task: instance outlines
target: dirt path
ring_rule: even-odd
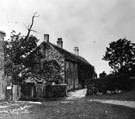
[[[80,90],[72,91],[68,93],[68,97],[65,99],[69,100],[73,99],[77,99],[85,97],[86,91],[86,89],[82,89]]]
[[[89,101],[93,102],[97,102],[109,104],[119,105],[129,107],[131,108],[135,108],[135,101],[126,101],[116,100],[112,100],[98,99],[90,99]],[[83,90],[79,90],[73,91],[68,93],[68,97],[65,99],[69,100],[73,100],[78,99],[85,97],[86,93],[86,89],[81,89]]]
[[[125,101],[115,100],[111,100],[97,99],[93,99],[88,101],[94,102],[92,101],[97,102],[109,104],[119,105],[128,107],[133,108],[135,108],[135,101]]]

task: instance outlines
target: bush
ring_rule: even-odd
[[[110,90],[108,89],[112,90],[112,91],[117,89],[118,90],[130,90],[131,88],[131,81],[128,76],[129,75],[124,74],[120,74],[115,76],[109,77],[107,79],[108,85],[107,86],[108,88],[106,89]]]
[[[106,91],[115,92],[118,90],[130,90],[132,87],[132,82],[126,74],[118,74],[120,75],[111,76],[104,78],[96,79],[92,79],[88,81],[87,82],[88,86],[87,84],[87,95],[90,95],[100,93],[104,94],[108,92]]]
[[[54,84],[56,85],[51,85],[47,86],[47,90],[46,88],[47,92],[46,90],[47,94],[46,97],[49,98],[56,98],[65,97],[67,92],[67,85],[65,84]]]

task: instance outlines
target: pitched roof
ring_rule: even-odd
[[[54,50],[55,48],[60,54],[64,55],[65,59],[68,60],[79,63],[86,65],[90,65],[88,66],[93,67],[87,60],[80,56],[70,52],[60,47],[49,42],[50,43],[46,43],[44,40],[40,45],[35,48],[32,52],[33,53],[38,49],[40,48],[41,45],[42,47],[43,43],[45,47],[48,47],[50,44],[53,48],[54,46]]]
[[[64,57],[68,60],[69,60],[80,63],[80,62],[87,65],[91,65],[92,66],[87,60],[80,56],[72,53],[62,48],[61,48],[58,46],[51,43],[48,43],[51,45],[60,53],[63,55],[64,55]]]

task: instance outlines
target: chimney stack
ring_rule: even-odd
[[[73,50],[76,55],[79,55],[79,48],[78,47],[74,47],[74,50]]]
[[[61,47],[62,49],[63,47],[63,43],[62,38],[58,38],[57,42],[57,46]]]
[[[44,34],[44,40],[47,44],[49,41],[49,34]]]

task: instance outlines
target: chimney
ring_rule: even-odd
[[[74,47],[74,50],[73,50],[76,55],[79,55],[79,48],[78,47]]]
[[[62,38],[58,38],[57,42],[57,46],[61,47],[62,49],[63,47],[63,43]]]
[[[47,44],[49,41],[49,34],[44,34],[44,40]]]

